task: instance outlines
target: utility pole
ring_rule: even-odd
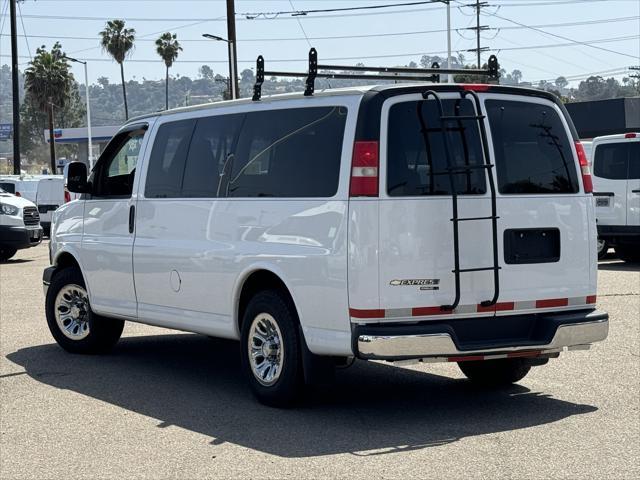
[[[237,69],[236,29],[235,20],[235,9],[234,0],[227,0],[227,29],[228,31],[227,35],[229,52],[229,62],[230,84],[231,88],[230,90],[232,99],[239,98],[238,78]]]
[[[10,6],[11,43],[12,57],[12,92],[13,126],[13,173],[20,176],[21,170],[20,141],[20,118],[19,87],[18,55],[17,38],[16,7],[17,0],[10,0]]]
[[[447,16],[447,69],[452,69],[451,62],[451,54],[452,56],[451,47],[451,8],[450,1],[446,0]],[[447,83],[453,83],[453,75],[448,73],[447,78]]]
[[[475,4],[465,5],[468,7],[473,7],[476,11],[476,27],[470,27],[466,30],[474,30],[476,33],[476,48],[467,50],[469,52],[477,52],[477,68],[482,68],[481,59],[481,53],[488,50],[488,47],[481,47],[481,32],[490,28],[486,25],[480,25],[480,21],[481,9],[489,6],[489,3],[485,1],[476,0]]]

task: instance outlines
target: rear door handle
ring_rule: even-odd
[[[129,222],[128,226],[129,230],[129,234],[134,232],[135,218],[135,205],[131,205],[129,211]]]

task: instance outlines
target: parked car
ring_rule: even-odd
[[[38,182],[36,198],[36,202],[40,216],[40,219],[45,235],[49,236],[52,214],[56,209],[70,199],[65,193],[64,179],[62,175],[52,175],[41,177]]]
[[[35,204],[26,199],[11,194],[0,188],[0,261],[4,262],[14,256],[19,249],[23,249],[35,246],[42,242],[42,228],[40,227],[38,211]]]
[[[594,188],[598,234],[598,253],[601,258],[610,247],[614,247],[617,255],[627,262],[640,262],[640,133],[621,134],[597,137],[593,140]]]
[[[503,86],[451,85],[391,85],[321,91],[314,95],[290,94],[253,101],[246,99],[153,114],[129,121],[109,143],[88,179],[85,164],[75,163],[68,167],[67,189],[83,194],[81,200],[65,204],[54,213],[50,244],[51,266],[43,272],[47,323],[55,340],[67,351],[84,353],[107,352],[118,340],[126,320],[240,341],[241,365],[257,399],[271,405],[288,405],[297,398],[303,384],[330,380],[335,364],[348,364],[353,358],[391,361],[457,362],[467,378],[484,385],[503,385],[521,380],[533,366],[542,365],[566,350],[585,349],[608,336],[608,314],[596,309],[596,224],[589,166],[568,113],[554,95],[538,90]]]

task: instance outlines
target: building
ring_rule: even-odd
[[[640,131],[640,97],[633,97],[629,98],[619,98],[603,100],[569,103],[565,105],[574,122],[580,138],[584,140],[591,139],[597,136]]]

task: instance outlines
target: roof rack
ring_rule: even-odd
[[[489,82],[496,82],[499,77],[499,65],[496,55],[490,55],[486,69],[458,69],[440,68],[439,63],[434,63],[431,68],[384,67],[347,66],[323,64],[318,64],[318,57],[316,48],[310,48],[307,72],[296,72],[266,71],[264,58],[262,55],[258,56],[256,64],[256,81],[254,85],[253,101],[260,101],[262,93],[262,85],[266,76],[306,78],[304,96],[312,96],[315,90],[315,78],[340,79],[362,79],[422,81],[439,83],[441,74],[466,75],[475,75],[486,76]],[[329,73],[320,71],[327,71],[350,72],[348,73]],[[376,75],[366,74],[366,72],[380,74]]]

